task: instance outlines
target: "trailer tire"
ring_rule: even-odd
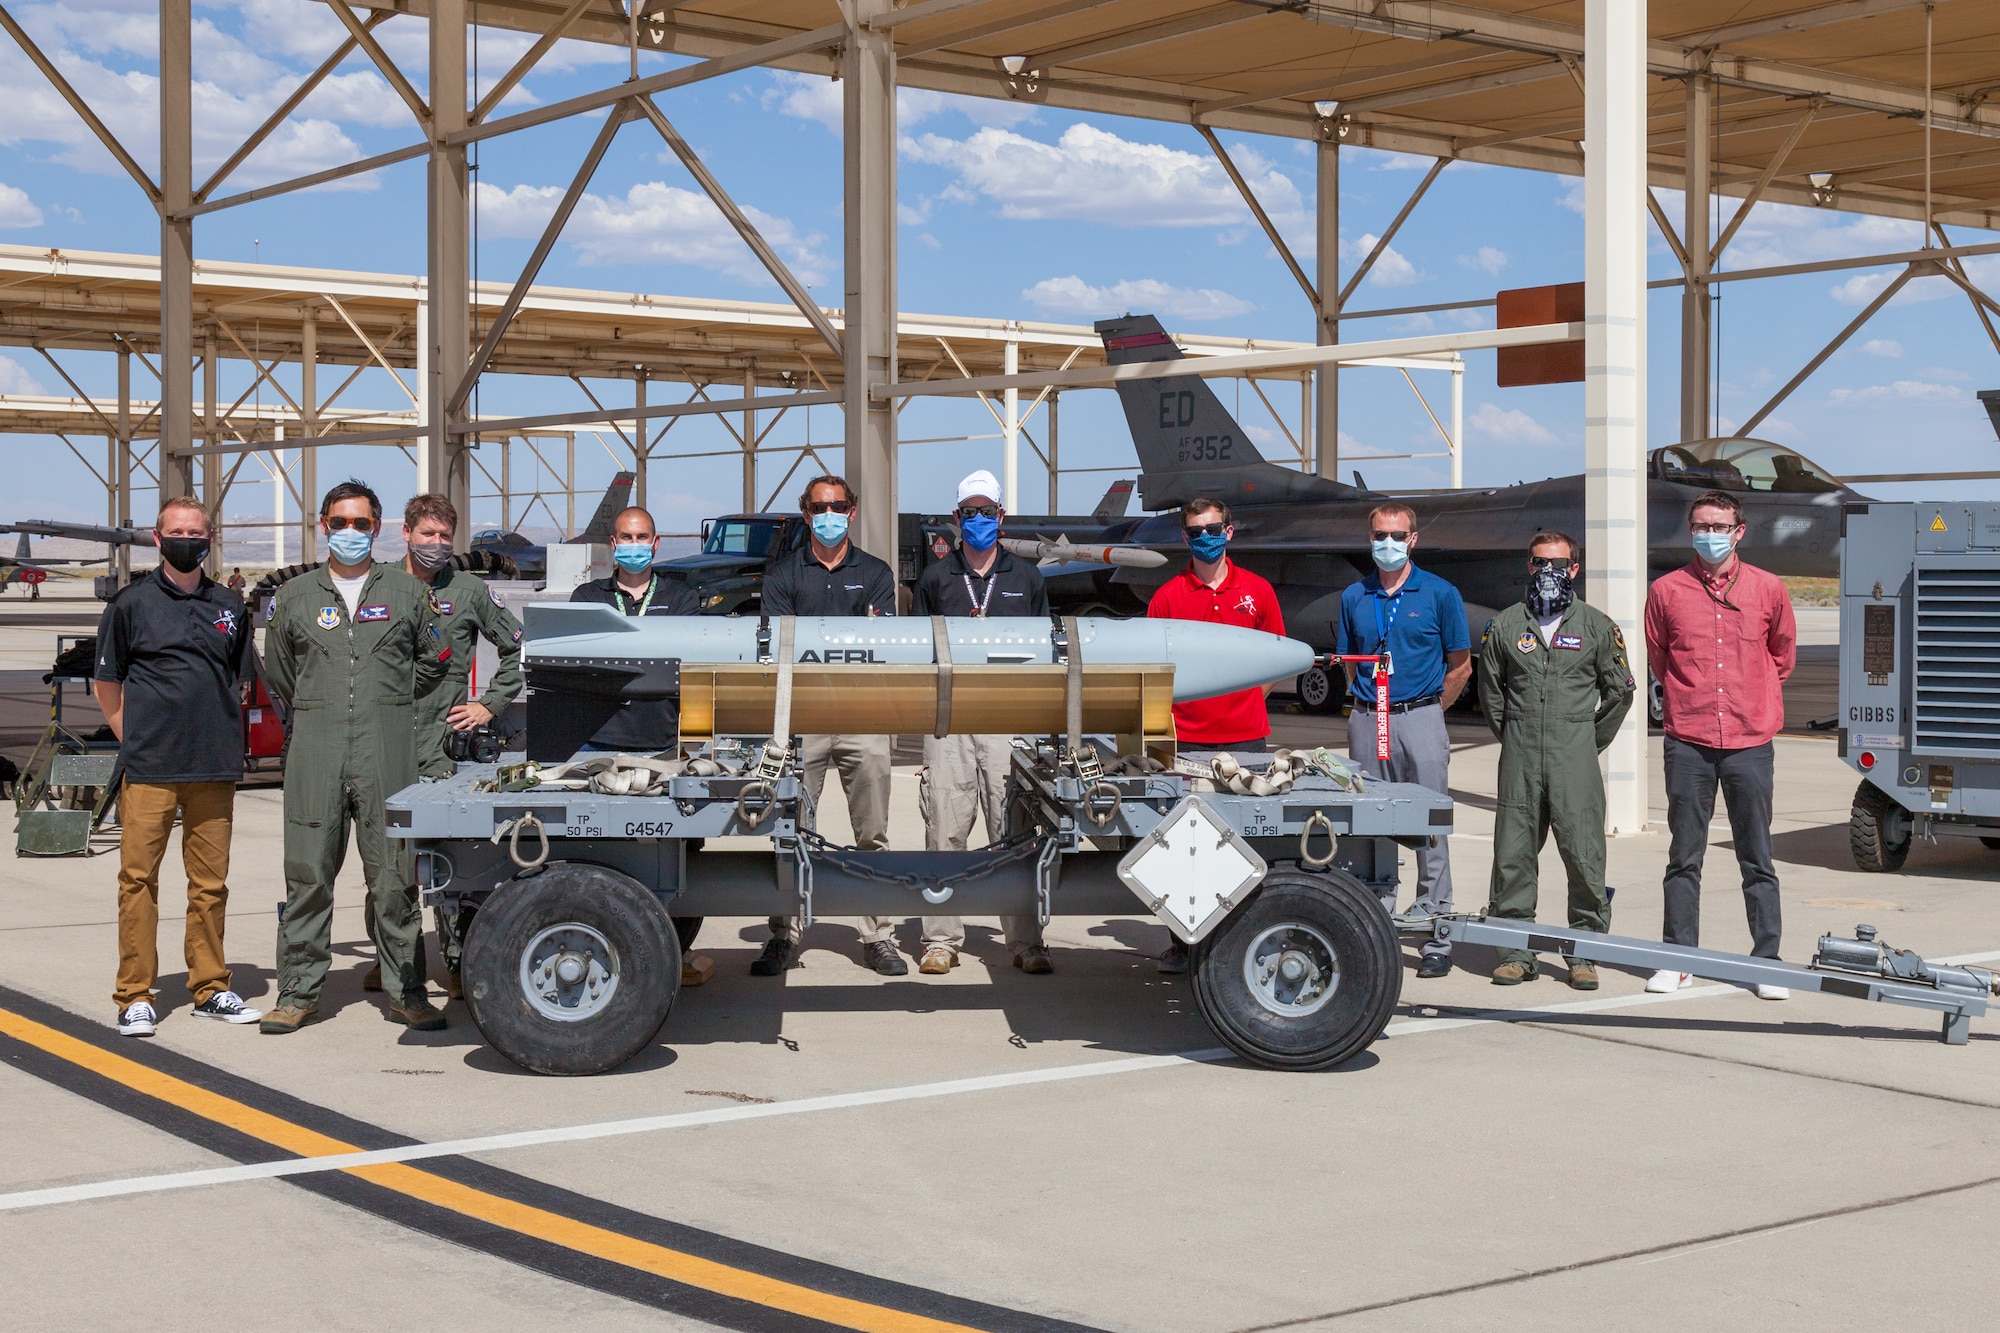
[[[1192,949],[1190,970],[1203,1018],[1229,1049],[1255,1064],[1283,1070],[1319,1070],[1341,1065],[1365,1049],[1385,1029],[1399,997],[1402,973],[1399,943],[1377,897],[1351,876],[1338,870],[1313,873],[1288,865],[1272,869],[1252,898]],[[1286,963],[1295,965],[1303,976],[1285,981]]]
[[[1912,821],[1907,811],[1873,784],[1863,780],[1857,789],[1852,804],[1849,829],[1851,853],[1858,867],[1866,872],[1889,873],[1902,869],[1910,849]]]
[[[581,863],[554,863],[540,873],[511,881],[482,904],[465,942],[462,975],[465,997],[481,1035],[495,1050],[522,1068],[549,1075],[593,1075],[614,1069],[645,1049],[663,1024],[676,998],[682,970],[678,936],[658,899],[637,880],[603,867]],[[567,963],[574,978],[555,971],[561,961]]]
[[[1322,666],[1313,666],[1297,678],[1296,691],[1303,709],[1307,713],[1321,715],[1338,713],[1341,702],[1340,693],[1335,687],[1336,678],[1332,672]]]

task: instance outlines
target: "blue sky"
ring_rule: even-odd
[[[906,89],[902,101],[900,305],[907,311],[1075,321],[1148,308],[1186,332],[1306,340],[1311,316],[1296,285],[1191,129]],[[1759,428],[1840,473],[2000,467],[2000,445],[1973,392],[2000,384],[1999,360],[1963,296],[1936,279],[1914,284]],[[662,95],[661,106],[808,283],[840,302],[839,85],[823,78],[754,70]],[[1582,276],[1580,181],[1460,163],[1447,169],[1353,301],[1360,308],[1440,303]],[[782,296],[647,127],[624,128],[542,276],[551,284],[776,301]],[[133,186],[11,43],[0,43],[0,80],[12,103],[0,126],[0,242],[127,252],[154,250],[158,224]],[[415,273],[423,263],[421,167],[411,163],[346,183],[201,218],[195,232],[200,257]],[[196,4],[196,179],[203,177],[340,39],[337,20],[308,0]],[[1890,275],[1877,269],[1725,286],[1719,313],[1718,411],[1727,434],[1865,304]],[[149,0],[16,5],[13,11],[149,170],[157,162],[156,5]],[[1582,386],[1498,390],[1490,352],[1469,355],[1467,483],[1502,484],[1580,469]],[[481,278],[510,280],[599,122],[583,117],[481,145],[477,221]],[[359,55],[333,77],[233,179],[237,188],[277,180],[414,141],[407,110]],[[1399,373],[1353,369],[1342,376],[1343,451],[1376,488],[1444,485],[1444,458],[1369,461],[1367,456],[1437,452],[1442,442]],[[1734,240],[1724,267],[1749,267],[1915,247],[1916,224],[1764,205]],[[88,474],[55,439],[10,438],[16,465],[0,517],[103,517]],[[1313,150],[1300,142],[1227,133],[1222,137],[1297,250],[1310,251]],[[1429,160],[1351,149],[1343,163],[1343,246],[1358,259],[1417,182]],[[654,465],[653,489],[663,528],[680,530],[739,503],[738,469],[729,459]],[[1077,467],[1123,467],[1134,457],[1113,397],[1098,391],[1064,396],[1064,459]],[[565,41],[509,98],[512,109],[555,100],[623,77],[624,52]],[[910,446],[903,461],[904,507],[941,508],[962,471],[998,464],[998,441]],[[1678,439],[1678,292],[1655,292],[1649,321],[1652,443]],[[359,472],[397,503],[414,484],[413,468],[394,450],[327,450],[321,479]],[[567,382],[488,378],[483,410],[565,410],[589,405]],[[977,403],[930,401],[904,414],[905,437],[988,433],[992,421]],[[0,392],[57,392],[61,382],[32,351],[0,348]],[[1350,339],[1485,325],[1490,311],[1351,323]],[[421,89],[425,24],[398,16],[377,33]],[[838,409],[823,407],[780,424],[773,445],[838,438]],[[522,36],[486,30],[477,39],[476,68],[490,81],[528,44]],[[667,438],[689,452],[728,447],[721,426],[694,418]],[[69,354],[65,363],[91,391],[111,391],[111,358]],[[613,461],[587,434],[577,448],[582,482],[601,485]],[[403,398],[381,372],[369,372],[348,399],[388,407]],[[1090,508],[1110,474],[1065,479],[1064,509]],[[1269,414],[1246,392],[1241,417],[1253,439],[1283,445]],[[269,513],[269,482],[231,498],[230,516]],[[1444,376],[1418,375],[1441,417],[1448,402]],[[1975,278],[2000,289],[1999,258],[1970,263]],[[1024,455],[1024,493],[1045,494],[1040,466]],[[1675,263],[1655,236],[1652,276],[1671,276]],[[1996,483],[1951,483],[1953,493],[2000,494]],[[776,455],[763,464],[767,490],[791,462]],[[1273,402],[1295,422],[1297,395],[1281,389]],[[648,55],[648,71],[678,62]]]

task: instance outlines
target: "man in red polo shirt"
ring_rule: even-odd
[[[1149,602],[1148,617],[1213,622],[1283,634],[1285,630],[1276,594],[1267,580],[1229,560],[1225,551],[1234,531],[1229,506],[1218,500],[1198,496],[1181,507],[1182,526],[1191,556],[1187,569],[1164,584]],[[1172,706],[1179,751],[1265,751],[1270,728],[1265,698],[1271,685]],[[1186,948],[1176,939],[1158,961],[1161,973],[1184,973],[1188,966]]]

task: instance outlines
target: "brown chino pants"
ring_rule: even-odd
[[[151,999],[158,972],[159,872],[178,812],[181,817],[183,862],[188,883],[185,946],[189,990],[197,1004],[231,987],[231,975],[224,958],[224,927],[235,783],[227,782],[156,784],[126,781],[120,798],[121,860],[118,881],[119,962],[114,1000],[121,1012],[132,1003]]]

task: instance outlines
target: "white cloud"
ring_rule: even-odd
[[[1481,246],[1475,254],[1458,256],[1458,261],[1461,265],[1482,270],[1490,275],[1497,275],[1510,263],[1510,256],[1504,251],[1491,246]]]
[[[999,201],[1001,216],[1021,220],[1067,219],[1130,227],[1236,227],[1252,222],[1246,206],[1215,159],[1159,144],[1131,141],[1090,124],[1070,125],[1053,144],[990,126],[961,141],[930,133],[903,143],[907,157],[956,171],[958,192],[947,191],[944,197],[966,200],[979,197]],[[1254,150],[1237,150],[1238,165],[1281,231],[1303,235],[1309,223],[1299,187]]]
[[[0,355],[0,394],[15,395],[41,395],[46,393],[44,387],[18,362],[5,355]]]
[[[1912,380],[1899,380],[1890,384],[1868,386],[1856,389],[1836,387],[1829,396],[1830,404],[1836,406],[1857,406],[1893,403],[1955,400],[1963,397],[1961,390],[1952,385]]]
[[[1101,319],[1127,312],[1153,313],[1171,320],[1190,322],[1231,318],[1254,311],[1256,306],[1219,289],[1184,289],[1153,279],[1124,280],[1107,287],[1091,286],[1075,275],[1044,280],[1023,291],[1022,296],[1043,312]]]
[[[1487,401],[1465,420],[1467,427],[1476,434],[1501,443],[1550,445],[1559,443],[1558,437],[1531,416],[1518,409],[1505,409]]]
[[[897,99],[898,126],[909,127],[950,111],[960,112],[977,125],[1013,126],[1036,118],[1034,105],[986,98],[974,98],[900,86]],[[763,105],[793,118],[816,121],[835,134],[841,133],[843,116],[842,85],[825,77],[789,71],[775,71],[760,98]]]
[[[1902,357],[1904,348],[1901,343],[1892,339],[1872,339],[1862,344],[1860,349],[1864,354],[1875,357],[1891,359]]]
[[[769,284],[769,276],[715,206],[704,195],[655,181],[634,184],[621,199],[586,193],[564,228],[563,237],[584,265],[643,263],[687,265],[719,271],[746,281]],[[527,238],[538,237],[563,194],[563,187],[519,185],[507,190],[481,182],[476,189],[482,235]],[[830,263],[820,251],[821,236],[800,234],[791,222],[747,206],[743,210],[804,283],[819,283],[830,270]]]
[[[0,182],[0,228],[29,228],[39,226],[44,220],[42,212],[32,201],[26,192],[17,187]]]
[[[1371,284],[1388,288],[1407,286],[1424,280],[1428,275],[1419,270],[1392,245],[1386,248],[1369,271],[1364,286]],[[1343,257],[1357,264],[1364,259],[1380,239],[1374,233],[1364,233],[1361,237],[1341,243]]]

